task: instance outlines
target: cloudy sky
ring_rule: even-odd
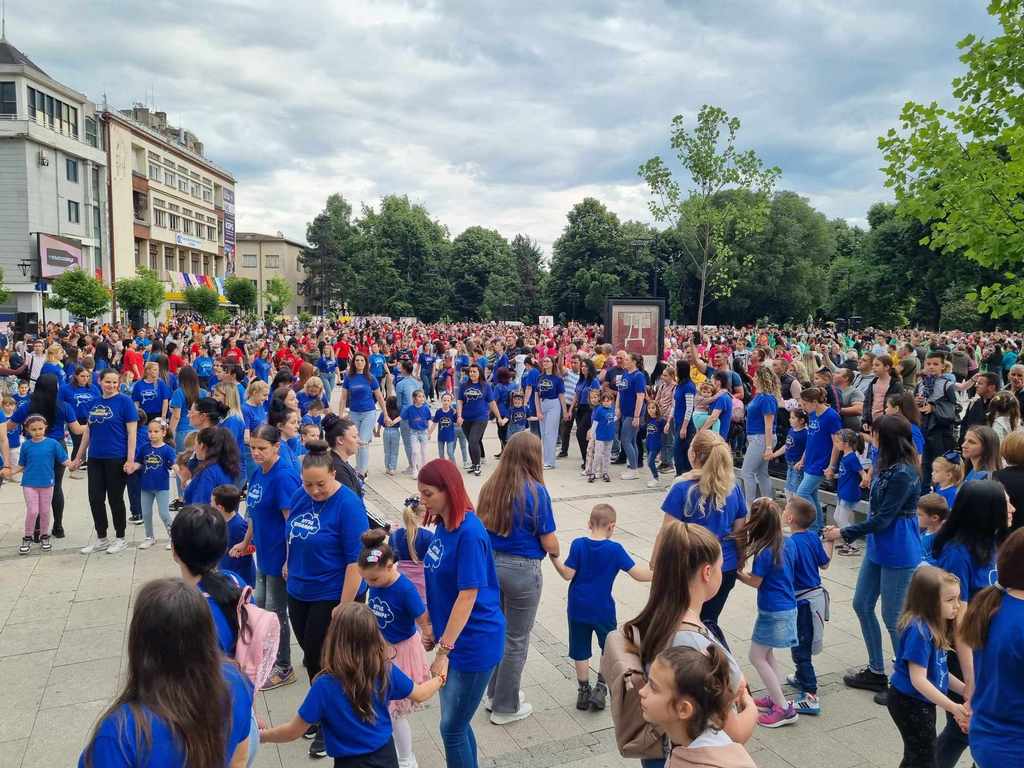
[[[702,103],[714,103],[742,119],[739,144],[784,170],[780,188],[796,190],[828,215],[862,223],[868,205],[886,197],[875,139],[895,123],[905,100],[944,99],[960,67],[953,44],[967,32],[992,33],[983,0],[516,0],[411,0],[208,0],[199,3],[162,0],[8,0],[8,39],[51,75],[100,103],[105,93],[112,107],[149,101],[204,140],[209,158],[235,172],[240,230],[282,231],[299,239],[329,193],[340,192],[356,206],[392,193],[407,194],[449,227],[453,236],[472,224],[495,228],[509,237],[526,232],[548,249],[563,227],[567,210],[585,196],[597,196],[622,217],[648,220],[646,188],[636,175],[638,165],[655,153],[669,157],[668,127],[677,112],[692,120]]]

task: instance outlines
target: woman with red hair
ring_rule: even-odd
[[[436,642],[424,640],[428,651],[437,646],[437,655],[431,667],[432,674],[448,677],[441,694],[440,731],[449,768],[473,768],[477,766],[476,741],[470,723],[480,703],[489,680],[504,651],[505,620],[500,608],[499,589],[489,535],[474,511],[456,464],[437,458],[427,463],[419,472],[418,485],[425,524],[436,523],[435,536],[423,559],[429,614]]]

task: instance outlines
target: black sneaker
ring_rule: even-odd
[[[481,476],[481,467],[478,465],[472,467],[470,471],[473,475],[477,476]]]
[[[611,482],[611,478],[608,474],[604,474],[602,478],[604,482],[609,483]]]
[[[588,475],[588,483],[594,483],[595,481],[595,475],[591,474],[592,475]]]
[[[606,705],[606,700],[608,692],[607,686],[604,682],[598,681],[594,687],[589,700],[590,708],[596,711],[604,710]]]
[[[65,530],[61,527],[54,527],[51,533],[51,537],[60,539],[65,537]]]
[[[560,453],[558,453],[555,458],[566,458],[568,457],[568,453],[564,452]]]
[[[578,683],[578,693],[576,707],[578,710],[585,711],[589,709],[592,689],[589,683]]]
[[[324,737],[322,733],[318,731],[318,733],[312,741],[309,750],[309,757],[316,759],[323,758],[327,756]]]
[[[311,724],[307,729],[303,735],[303,738],[307,740],[311,740],[315,738],[319,731],[319,727],[318,724]]]
[[[184,505],[183,499],[177,498],[170,502],[169,508],[174,511],[179,511]]]
[[[887,706],[888,702],[888,697],[889,693],[887,689],[875,693],[873,700],[876,704],[883,706]]]
[[[858,672],[844,675],[843,680],[846,686],[853,688],[878,692],[886,691],[888,684],[888,679],[886,675],[875,672],[869,668],[866,667]]]
[[[141,516],[135,517],[133,516],[129,518],[129,522],[134,525],[142,525],[144,521]]]
[[[624,465],[628,462],[624,454],[622,457],[615,459],[610,462],[613,465]]]

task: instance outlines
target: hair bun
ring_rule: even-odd
[[[319,440],[309,441],[305,446],[307,454],[313,456],[323,456],[328,454],[330,450],[328,445],[325,441]]]
[[[367,530],[361,534],[361,541],[364,547],[369,548],[379,546],[387,541],[388,535],[385,529],[375,528]]]

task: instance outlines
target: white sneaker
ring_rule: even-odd
[[[493,707],[493,699],[485,694],[483,698],[484,708],[486,712],[491,712]],[[519,699],[521,705],[525,702],[525,691],[521,690],[519,692]]]
[[[127,548],[127,541],[123,538],[116,538],[112,544],[111,543],[107,549],[107,554],[116,554]]]
[[[511,713],[498,713],[492,712],[490,718],[491,723],[497,725],[503,725],[512,723],[529,717],[532,713],[532,705],[527,702],[521,703],[517,712]]]
[[[620,475],[620,478],[624,480],[633,480],[638,479],[639,475],[635,470],[628,470]]]
[[[106,538],[96,539],[96,541],[80,549],[80,553],[86,555],[96,552],[107,550],[110,545],[110,540]]]
[[[140,549],[147,549],[151,547],[156,543],[155,538],[151,537],[145,537],[139,544],[137,548]]]
[[[407,758],[398,758],[398,768],[418,768],[418,763],[416,759],[415,755],[411,755]]]
[[[646,484],[646,488],[655,488],[659,487],[659,481],[654,479],[650,479]]]
[[[165,548],[168,552],[169,551],[172,549],[172,545],[170,541],[169,540],[165,546]]]

